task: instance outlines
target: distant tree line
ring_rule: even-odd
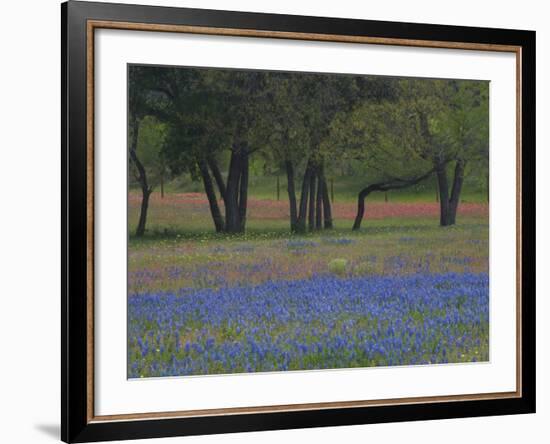
[[[331,201],[327,185],[327,170],[343,166],[364,179],[364,187],[357,190],[357,213],[352,229],[359,229],[365,212],[365,200],[370,193],[409,187],[434,176],[438,187],[441,226],[454,225],[465,175],[469,171],[481,175],[488,170],[488,137],[489,132],[488,81],[397,78],[375,76],[166,67],[131,65],[129,69],[128,104],[129,161],[142,196],[136,236],[144,235],[153,175],[163,191],[164,179],[185,173],[202,182],[216,232],[239,233],[245,231],[251,157],[260,158],[273,170],[286,172],[291,232],[302,232],[333,228]],[[149,152],[138,150],[138,140],[148,139]]]

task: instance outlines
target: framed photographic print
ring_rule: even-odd
[[[525,31],[68,1],[62,5],[62,440],[78,442],[535,412],[535,32]]]

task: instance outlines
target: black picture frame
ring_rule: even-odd
[[[82,442],[300,428],[514,414],[535,412],[535,96],[535,32],[528,31],[420,24],[192,9],[70,1],[61,5],[62,102],[62,163],[61,167],[62,201],[62,312],[61,439],[66,442]],[[521,194],[521,301],[520,357],[521,371],[521,395],[511,398],[429,402],[291,411],[244,413],[221,415],[109,421],[95,421],[89,414],[89,374],[88,345],[91,322],[87,304],[89,255],[87,227],[89,215],[87,174],[89,165],[87,158],[87,24],[88,20],[100,20],[136,23],[209,27],[340,36],[366,36],[375,38],[472,43],[490,45],[513,45],[521,48]]]

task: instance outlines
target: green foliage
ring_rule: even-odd
[[[298,163],[303,159],[305,151],[308,149],[310,142],[309,138],[310,134],[304,118],[306,112],[303,98],[305,93],[305,85],[303,81],[293,79],[293,75],[286,73],[265,73],[265,94],[264,110],[257,117],[254,126],[251,131],[251,145],[264,147],[259,153],[264,165],[264,170],[267,174],[281,171],[286,160]]]
[[[421,79],[404,79],[397,82],[398,93],[392,99],[376,101],[363,101],[350,112],[339,112],[331,123],[331,134],[324,142],[326,147],[342,146],[340,161],[346,163],[355,174],[370,178],[370,182],[415,176],[429,170],[432,165],[439,162],[443,164],[452,160],[473,160],[482,167],[472,171],[479,175],[487,170],[488,154],[488,82]]]
[[[153,186],[157,185],[160,181],[162,176],[167,176],[167,170],[166,161],[162,149],[166,140],[168,130],[168,126],[153,116],[148,115],[141,119],[137,144],[137,153],[141,161],[146,168],[149,184]],[[135,165],[131,162],[130,167],[132,171],[135,170]],[[131,174],[130,179],[133,179]]]
[[[347,259],[337,258],[336,259],[332,259],[328,264],[328,270],[332,273],[341,276],[345,275],[348,263]]]
[[[309,160],[322,169],[327,180],[339,177],[358,188],[346,192],[346,199],[351,198],[367,185],[375,182],[402,180],[421,176],[443,164],[451,177],[453,161],[465,165],[465,185],[486,191],[488,182],[489,118],[489,84],[485,81],[381,77],[377,76],[242,70],[211,68],[182,68],[131,65],[129,69],[129,120],[136,119],[141,123],[137,152],[153,185],[160,176],[165,180],[183,175],[195,181],[199,179],[198,163],[215,161],[224,179],[228,176],[231,153],[244,148],[248,154],[250,187],[254,187],[253,178],[280,176],[282,189],[286,184],[285,169],[290,163],[294,172],[297,193],[301,188],[300,178]],[[433,192],[435,184],[431,179],[428,194]]]
[[[142,120],[140,128],[138,143],[138,152],[140,153],[140,157],[145,164],[152,165],[158,163],[161,156],[161,150],[166,138],[167,132],[167,125],[157,120],[155,117],[147,116]]]

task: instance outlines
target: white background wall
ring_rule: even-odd
[[[59,0],[4,1],[0,31],[0,441],[7,443],[40,443],[57,441],[59,432],[60,313],[60,105]],[[216,443],[342,442],[351,443],[375,442],[440,443],[490,442],[509,443],[527,439],[531,442],[548,442],[550,415],[550,349],[548,342],[550,323],[546,322],[550,284],[547,270],[550,264],[545,252],[549,245],[550,235],[544,224],[550,215],[547,198],[550,187],[550,175],[544,172],[550,160],[548,145],[550,141],[550,91],[548,80],[550,76],[550,12],[545,9],[545,2],[538,0],[509,1],[505,0],[444,2],[440,0],[400,0],[371,2],[352,0],[289,0],[265,1],[251,0],[139,1],[124,2],[280,13],[525,29],[537,30],[537,160],[538,212],[537,252],[538,414],[532,415],[328,428],[158,440],[153,442]]]

